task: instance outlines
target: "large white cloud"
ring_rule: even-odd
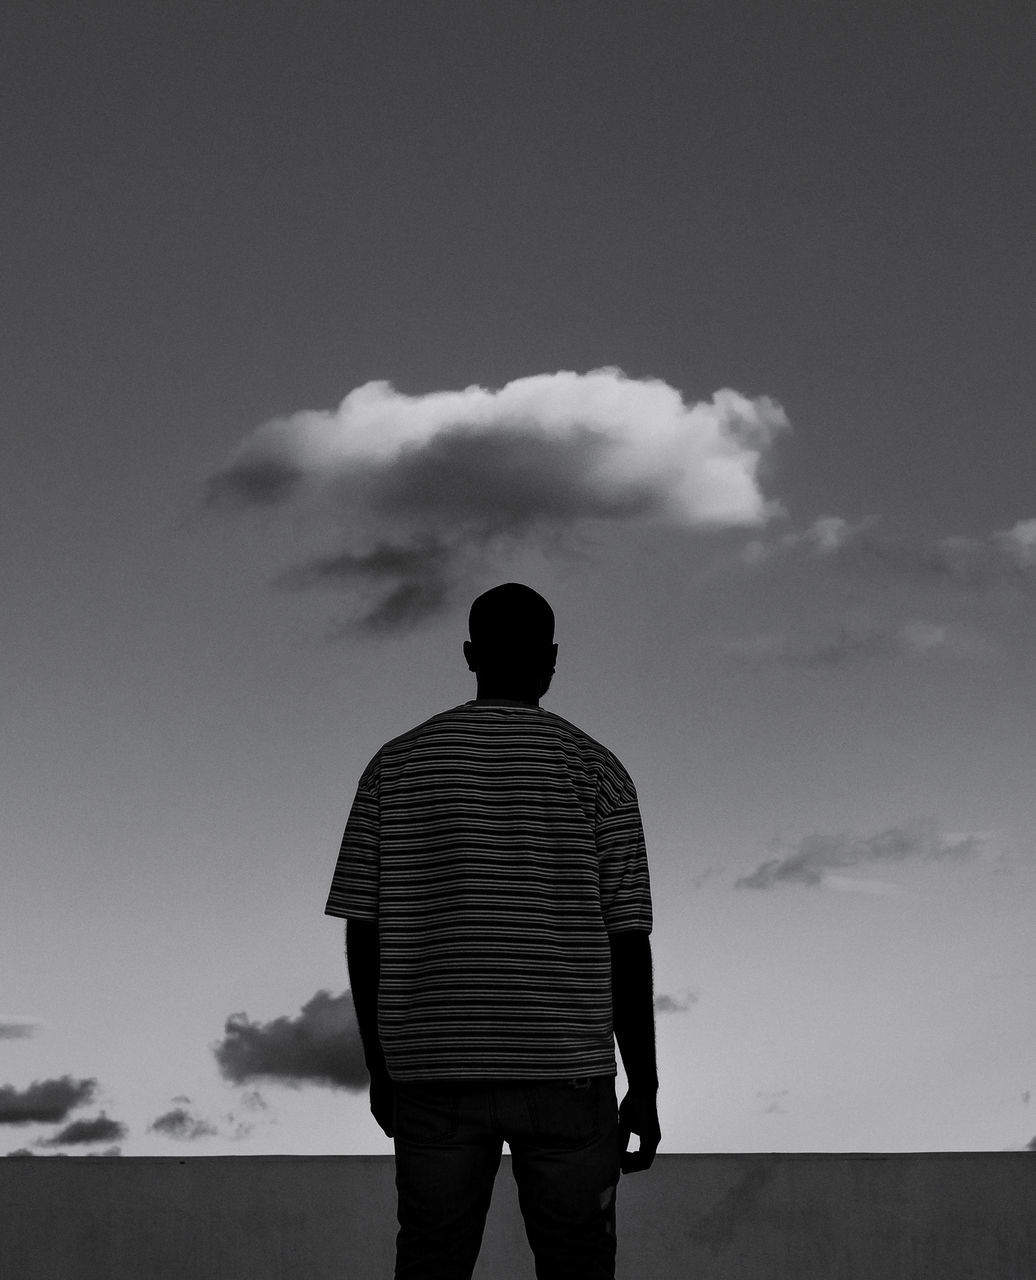
[[[333,512],[339,542],[332,552],[301,565],[287,580],[298,585],[326,582],[373,590],[375,597],[359,621],[370,629],[407,625],[443,607],[474,561],[498,543],[563,532],[582,520],[643,520],[693,528],[762,525],[780,507],[763,496],[759,476],[762,461],[787,421],[781,407],[766,397],[752,399],[726,388],[705,401],[687,405],[679,391],[657,379],[631,379],[607,367],[582,374],[565,371],[516,379],[496,391],[479,387],[409,396],[385,382],[370,382],[350,392],[335,411],[306,411],[270,421],[249,434],[206,484],[209,503],[256,506],[311,500]]]

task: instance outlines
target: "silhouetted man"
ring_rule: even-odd
[[[477,678],[477,698],[436,715],[380,748],[359,777],[325,911],[344,918],[351,987],[371,1081],[371,1111],[395,1148],[398,1219],[395,1280],[470,1280],[477,1259],[504,1140],[509,1145],[522,1213],[539,1280],[614,1280],[615,1196],[620,1174],[649,1168],[659,1144],[650,934],[652,915],[646,851],[635,785],[615,755],[575,726],[538,706],[555,671],[554,613],[542,596],[523,584],[505,583],[477,597],[471,608],[464,657]],[[618,1042],[630,1089],[616,1108],[614,1036]],[[626,1152],[632,1132],[640,1135],[640,1152]]]

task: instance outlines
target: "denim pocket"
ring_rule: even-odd
[[[450,1138],[457,1132],[459,1099],[456,1092],[419,1084],[401,1082],[396,1084],[393,1126],[395,1136],[406,1142],[417,1144],[438,1144]]]
[[[596,1077],[575,1082],[550,1082],[527,1088],[526,1095],[532,1126],[531,1141],[540,1147],[559,1149],[576,1149],[596,1141],[600,1132],[600,1081]]]

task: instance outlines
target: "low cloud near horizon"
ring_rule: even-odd
[[[64,1120],[71,1111],[92,1101],[98,1088],[96,1078],[78,1079],[66,1076],[37,1081],[22,1089],[9,1085],[0,1086],[0,1124],[56,1123]]]
[[[232,1014],[226,1021],[224,1038],[211,1046],[222,1076],[231,1082],[242,1083],[263,1079],[276,1081],[296,1088],[305,1083],[355,1090],[367,1088],[369,1079],[351,993],[348,989],[338,996],[321,989],[304,1005],[296,1017],[281,1016],[267,1023],[251,1021],[245,1013]]]
[[[912,860],[958,862],[974,858],[988,845],[989,836],[983,833],[941,834],[932,819],[919,819],[866,838],[854,838],[844,833],[815,832],[805,835],[784,856],[767,859],[751,873],[736,880],[735,887],[741,889],[770,889],[780,884],[794,884],[814,887],[825,886],[845,891],[880,893],[891,891],[892,887],[880,882],[854,879],[834,874],[847,868],[897,863]]]
[[[0,1040],[21,1039],[31,1038],[39,1034],[43,1025],[39,1019],[0,1015]]]
[[[178,1106],[162,1114],[149,1124],[148,1129],[179,1140],[189,1141],[205,1136],[215,1135],[218,1131],[216,1126],[191,1112],[185,1106]]]
[[[128,1131],[124,1124],[110,1118],[103,1112],[96,1117],[74,1120],[50,1138],[41,1141],[40,1145],[47,1146],[84,1145],[124,1138]]]
[[[357,606],[356,628],[367,633],[406,629],[449,607],[454,593],[499,550],[570,537],[581,520],[649,521],[684,527],[715,528],[762,525],[781,509],[760,491],[760,472],[776,436],[789,425],[781,407],[767,396],[752,399],[726,388],[704,401],[686,404],[680,392],[659,379],[628,379],[619,369],[603,368],[583,374],[564,371],[515,379],[496,391],[477,387],[409,396],[378,380],[351,390],[336,410],[304,411],[269,421],[248,434],[204,486],[208,508],[257,509],[300,503],[324,510],[338,531],[331,551],[297,564],[278,579],[287,588],[331,585],[349,592]]]

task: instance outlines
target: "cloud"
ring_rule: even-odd
[[[121,1157],[121,1148],[116,1145],[99,1152],[92,1151],[85,1153],[87,1157],[101,1158]],[[15,1157],[19,1158],[30,1157],[35,1157],[37,1153],[27,1148],[20,1148],[6,1153],[7,1157]],[[54,1152],[53,1158],[67,1158],[68,1152]]]
[[[89,1119],[83,1119],[72,1121],[51,1138],[45,1140],[41,1145],[84,1145],[126,1137],[127,1127],[121,1123],[111,1119],[103,1112],[99,1116]]]
[[[189,1112],[185,1107],[179,1106],[157,1117],[148,1127],[149,1131],[154,1131],[179,1140],[193,1140],[203,1136],[213,1135],[217,1133],[216,1127]]]
[[[767,1104],[763,1109],[765,1114],[786,1114],[787,1110],[782,1101],[790,1094],[788,1088],[775,1091],[758,1091],[755,1096]]]
[[[213,1123],[198,1116],[189,1110],[191,1099],[185,1095],[177,1095],[171,1100],[175,1104],[180,1104],[156,1118],[148,1127],[148,1131],[162,1133],[171,1138],[184,1141],[193,1141],[202,1137],[218,1135],[237,1141],[243,1139],[253,1132],[256,1126],[250,1120],[241,1118],[232,1110],[221,1116],[222,1128]],[[242,1093],[239,1099],[240,1105],[256,1117],[266,1112],[264,1119],[273,1120],[269,1105],[256,1088]]]
[[[899,827],[890,828],[869,838],[855,839],[845,834],[812,833],[805,836],[785,855],[765,861],[751,873],[735,881],[735,888],[768,889],[780,884],[836,887],[843,890],[848,888],[847,877],[836,877],[834,886],[830,886],[830,873],[844,868],[903,862],[910,859],[945,862],[966,860],[978,855],[988,843],[988,836],[981,833],[962,833],[940,834],[936,825],[931,819],[918,819]],[[859,891],[884,892],[872,885],[883,885],[880,881]]]
[[[0,1040],[11,1039],[21,1039],[33,1037],[38,1034],[42,1027],[42,1022],[37,1019],[0,1015]]]
[[[58,1122],[64,1120],[70,1111],[91,1101],[96,1091],[97,1083],[95,1078],[75,1080],[67,1075],[60,1078],[36,1081],[21,1091],[10,1085],[0,1086],[0,1124],[22,1124],[34,1122]]]
[[[687,1011],[693,1005],[697,1003],[700,998],[698,992],[690,988],[684,988],[675,996],[660,994],[654,998],[654,1010],[659,1013],[671,1013]]]
[[[872,896],[891,896],[899,893],[899,889],[894,884],[874,878],[863,878],[856,876],[843,876],[830,872],[823,875],[823,884],[825,888],[841,892],[856,893]]]
[[[351,994],[348,990],[336,997],[321,989],[306,1003],[296,1018],[282,1016],[268,1023],[251,1022],[245,1013],[232,1014],[226,1021],[224,1038],[211,1046],[221,1073],[226,1079],[238,1083],[267,1078],[296,1087],[305,1082],[356,1090],[366,1089],[369,1080]]]
[[[1010,530],[1001,531],[991,535],[991,541],[1018,571],[1025,572],[1036,569],[1036,519],[1018,521]]]
[[[744,660],[757,663],[773,663],[812,668],[839,666],[856,661],[885,658],[923,658],[938,650],[962,654],[976,654],[983,651],[980,644],[945,625],[923,620],[904,622],[875,621],[867,617],[855,616],[841,620],[827,635],[801,637],[789,632],[766,632],[727,641],[721,645],[724,651]]]
[[[276,1123],[276,1118],[271,1109],[269,1104],[258,1090],[251,1090],[243,1093],[240,1098],[240,1104],[255,1117],[260,1117],[269,1122]],[[224,1114],[223,1121],[231,1128],[225,1134],[233,1140],[240,1140],[251,1134],[257,1126],[253,1121],[239,1117],[234,1111]]]
[[[768,543],[757,539],[746,544],[741,550],[740,557],[743,563],[752,566],[761,565],[780,557],[800,553],[819,558],[833,556],[843,548],[860,540],[878,521],[878,516],[867,516],[855,524],[836,516],[822,516],[804,530],[784,534]]]
[[[1036,519],[1018,521],[1012,528],[993,532],[984,537],[954,535],[927,539],[911,539],[882,531],[880,516],[869,515],[853,523],[837,516],[821,516],[803,531],[787,533],[769,542],[757,539],[747,544],[740,553],[741,563],[755,568],[786,557],[804,557],[861,574],[891,574],[919,581],[944,582],[962,589],[981,589],[1009,585],[1028,590],[1036,586]]]
[[[358,600],[357,629],[370,632],[406,628],[448,607],[455,592],[497,551],[569,535],[581,520],[648,521],[684,527],[760,526],[780,509],[760,492],[759,473],[776,436],[788,426],[782,408],[767,397],[752,399],[726,388],[708,400],[687,405],[680,392],[659,379],[629,379],[618,369],[602,368],[583,374],[564,371],[519,378],[494,391],[479,387],[409,396],[378,380],[351,390],[336,410],[300,412],[268,422],[250,433],[205,483],[204,502],[208,509],[270,508],[299,503],[322,509],[334,519],[337,546],[294,567],[278,580],[282,586],[300,588],[324,584],[344,589]]]

